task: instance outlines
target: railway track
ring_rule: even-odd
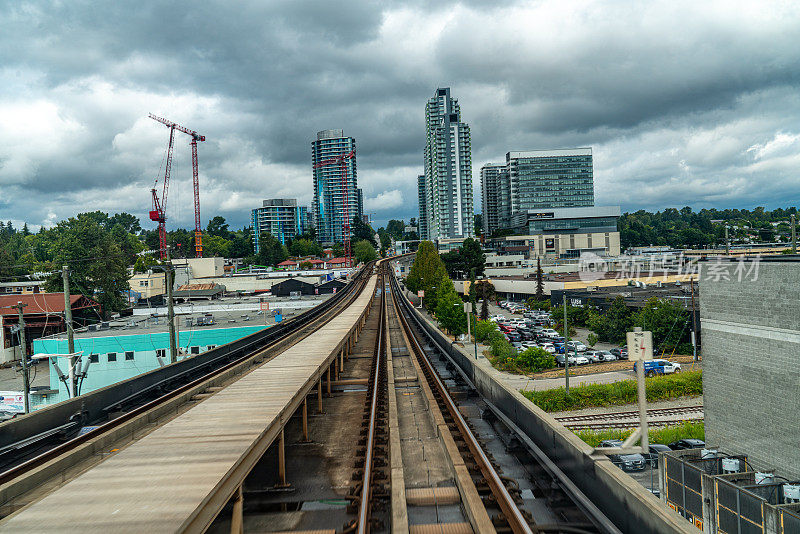
[[[570,429],[600,429],[631,428],[638,425],[639,411],[626,411],[624,412],[608,412],[604,413],[556,417],[556,419]],[[687,421],[703,421],[703,405],[667,408],[647,409],[648,423],[651,426],[666,426]],[[681,416],[677,419],[673,417]]]
[[[338,311],[346,307],[361,293],[373,270],[373,264],[369,264],[359,272],[344,292],[315,308],[289,321],[280,328],[274,327],[262,341],[255,341],[238,350],[216,357],[212,354],[205,356],[209,361],[200,371],[188,372],[154,388],[118,400],[105,410],[103,420],[89,420],[74,418],[56,429],[0,448],[0,486],[4,499],[0,504],[0,518],[25,503],[13,502],[31,489],[46,482],[49,476],[64,476],[63,471],[78,463],[84,468],[93,462],[86,457],[96,456],[93,450],[99,444],[106,444],[121,440],[145,427],[152,427],[164,418],[165,406],[171,406],[166,411],[173,415],[180,410],[179,406],[195,401],[231,382],[254,365],[259,364],[314,332],[337,315]],[[76,433],[83,426],[90,426],[89,430],[83,433]],[[144,424],[132,424],[144,418]],[[61,466],[56,469],[47,470],[49,466]],[[61,429],[68,425],[69,434]],[[28,418],[20,418],[17,423],[24,421]]]

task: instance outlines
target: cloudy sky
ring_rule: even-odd
[[[202,220],[221,213],[236,227],[248,223],[250,210],[268,197],[292,197],[311,203],[310,143],[319,129],[342,128],[358,142],[358,180],[365,193],[365,209],[379,221],[417,216],[416,177],[422,170],[425,103],[438,86],[450,86],[472,131],[475,204],[479,210],[479,168],[488,161],[502,161],[507,150],[593,146],[597,204],[619,204],[626,210],[674,207],[774,207],[800,204],[800,2],[595,1],[465,2],[346,0],[232,2],[87,2],[72,0],[60,2],[0,2],[0,218],[39,227],[86,210],[127,211],[146,218],[153,181],[160,171],[168,138],[167,129],[146,117],[150,111],[206,134],[200,150]],[[193,225],[189,137],[178,136],[168,207],[169,225]]]

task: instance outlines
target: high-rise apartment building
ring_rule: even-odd
[[[263,201],[263,206],[252,210],[251,218],[254,235],[254,247],[257,254],[260,249],[260,243],[265,235],[270,234],[284,244],[287,240],[305,232],[309,227],[307,206],[297,206],[297,199],[270,199]]]
[[[424,240],[428,240],[427,229],[427,221],[426,198],[425,175],[418,175],[418,205],[419,209],[418,230],[419,239]]]
[[[426,144],[424,152],[425,186],[425,202],[420,204],[420,217],[421,219],[424,205],[427,238],[431,240],[450,239],[461,239],[474,236],[471,149],[470,125],[461,122],[460,107],[457,100],[451,97],[449,88],[439,88],[426,105]]]
[[[344,242],[343,231],[345,216],[351,225],[354,217],[361,218],[363,209],[362,196],[357,184],[357,169],[355,151],[356,147],[355,138],[345,137],[342,129],[318,131],[316,140],[312,142],[312,161],[314,196],[313,203],[313,217],[319,240],[324,243]],[[345,177],[343,185],[343,170]]]

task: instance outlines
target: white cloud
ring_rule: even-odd
[[[403,205],[403,193],[398,189],[394,189],[392,190],[383,192],[374,197],[365,199],[365,211],[372,211],[379,212],[397,208]]]

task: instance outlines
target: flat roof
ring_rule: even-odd
[[[561,149],[545,149],[521,151],[512,151],[507,153],[506,158],[511,159],[562,156],[592,156],[592,147],[579,147],[581,148]]]

